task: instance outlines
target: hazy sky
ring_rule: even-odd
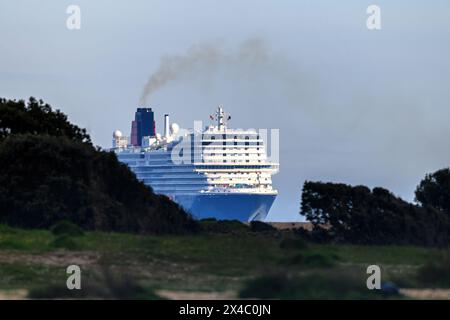
[[[232,116],[231,126],[239,128],[280,128],[280,170],[273,180],[279,195],[269,216],[271,220],[298,220],[301,186],[306,179],[385,187],[407,200],[412,200],[415,187],[424,174],[450,164],[450,109],[450,3],[446,1],[301,1],[297,0],[157,1],[0,1],[0,96],[11,98],[39,97],[65,112],[72,121],[88,129],[95,143],[105,148],[110,147],[112,131],[118,128],[128,134],[130,123],[148,77],[158,69],[161,57],[183,55],[193,46],[217,48],[226,55],[237,57],[242,44],[256,39],[264,56],[235,62],[219,62],[213,67],[201,63],[154,93],[149,100],[157,119],[157,130],[162,131],[162,114],[167,113],[183,127],[192,127],[194,120],[207,121],[209,115],[221,103]],[[382,30],[370,32],[366,27],[366,8],[373,3],[381,7]],[[68,30],[66,9],[72,3],[81,7],[81,30]]]

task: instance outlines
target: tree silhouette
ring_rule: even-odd
[[[22,100],[17,101],[0,98],[0,141],[12,134],[46,134],[54,136],[64,136],[71,140],[80,142],[91,143],[91,140],[85,129],[82,129],[77,126],[70,123],[65,114],[58,110],[53,111],[51,106],[30,96],[28,103]]]
[[[316,230],[325,231],[334,241],[367,244],[406,244],[429,245],[445,245],[449,243],[450,222],[448,216],[428,205],[421,207],[411,204],[395,196],[387,190],[382,188],[375,188],[371,190],[364,186],[353,186],[342,184],[315,182],[306,181],[303,186],[301,210],[301,214],[305,216],[307,220],[312,222]]]
[[[197,227],[190,215],[165,196],[153,194],[152,189],[140,182],[125,164],[120,163],[114,153],[103,151],[93,146],[86,131],[68,122],[66,116],[58,111],[53,111],[50,106],[31,98],[27,105],[22,101],[0,100],[0,132],[0,222],[14,226],[30,228],[48,228],[59,221],[68,220],[88,230],[96,230],[153,233],[175,233],[195,231]]]
[[[443,212],[450,216],[450,168],[445,168],[435,172],[431,174],[427,174],[423,180],[419,184],[416,189],[415,193],[416,201],[420,203],[423,206],[431,206],[442,212]]]

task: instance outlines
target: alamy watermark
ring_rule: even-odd
[[[81,290],[81,268],[77,265],[71,265],[67,267],[66,272],[69,275],[66,282],[67,289],[72,290]]]
[[[260,153],[266,150],[264,162],[269,163],[279,163],[279,129],[240,130],[204,132],[202,131],[203,125],[203,121],[194,121],[194,125],[193,134],[188,134],[184,136],[180,142],[174,146],[171,152],[171,159],[173,163],[178,165],[183,164],[191,164],[204,162],[204,154],[202,151],[205,146],[202,135],[211,135],[211,139],[207,146],[215,149],[215,155],[226,154],[246,154],[247,157],[250,153],[250,149],[256,150]],[[233,163],[239,163],[238,160],[234,159],[229,161],[224,160]],[[263,160],[255,158],[256,161]],[[239,140],[240,144],[236,141]]]
[[[79,5],[71,4],[66,9],[66,14],[70,15],[66,18],[66,26],[68,30],[81,30],[81,9]],[[367,29],[372,30],[381,30],[381,9],[379,5],[372,4],[367,7],[366,12],[369,16],[367,17],[366,24]]]
[[[369,290],[373,290],[375,289],[380,290],[381,288],[381,270],[379,266],[377,265],[371,265],[367,267],[366,273],[370,275],[367,279],[366,284],[366,285]]]
[[[66,26],[68,30],[80,30],[81,28],[81,9],[79,5],[69,5],[66,10],[66,13],[69,15],[66,20]]]
[[[366,23],[367,29],[372,30],[381,30],[381,8],[377,5],[371,5],[367,7],[366,12],[369,15],[366,21]]]

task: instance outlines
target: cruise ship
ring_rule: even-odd
[[[222,107],[218,107],[217,112],[209,117],[213,124],[203,128],[196,128],[182,132],[176,123],[169,124],[169,115],[164,115],[164,134],[156,134],[154,116],[152,108],[138,108],[131,126],[131,138],[124,137],[118,129],[113,134],[113,149],[120,161],[128,165],[138,178],[153,189],[154,193],[163,194],[179,204],[197,219],[214,218],[219,220],[264,221],[277,195],[277,191],[272,187],[272,175],[278,171],[279,164],[268,160],[264,141],[256,130],[240,130],[228,128],[227,123],[231,118]]]

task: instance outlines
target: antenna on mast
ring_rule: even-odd
[[[225,113],[223,108],[222,105],[219,105],[217,110],[216,115],[218,126],[219,131],[223,131],[227,129],[226,128],[227,121],[231,119],[231,118],[232,117]]]
[[[225,131],[227,127],[226,125],[228,120],[232,119],[231,118],[231,116],[225,113],[223,108],[222,105],[219,105],[215,114],[214,115],[210,115],[210,119],[214,121],[217,121],[217,127],[219,131]]]

